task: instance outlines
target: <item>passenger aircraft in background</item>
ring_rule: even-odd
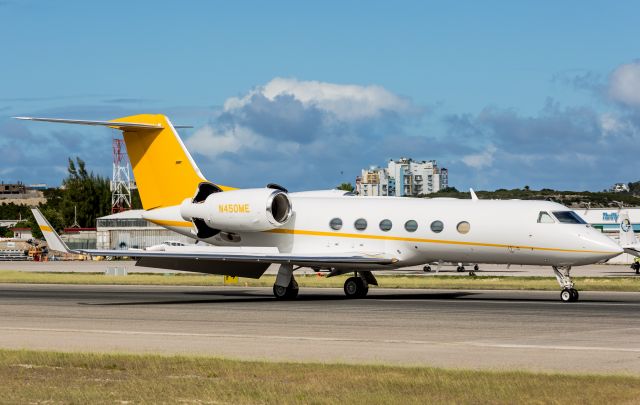
[[[620,221],[619,242],[625,253],[630,254],[634,256],[640,257],[640,243],[635,235],[632,225],[629,218],[628,212],[624,212],[620,214]]]
[[[353,273],[343,284],[346,297],[365,297],[371,284],[378,285],[372,272],[435,262],[460,262],[535,265],[547,265],[552,268],[560,285],[562,301],[575,301],[579,297],[570,276],[570,267],[606,261],[624,251],[616,242],[592,228],[568,207],[549,201],[431,199],[380,197],[353,197],[337,190],[290,193],[280,185],[270,184],[263,188],[239,189],[211,182],[204,178],[170,121],[163,115],[144,114],[107,121],[91,121],[48,118],[16,117],[27,120],[105,126],[122,131],[144,209],[143,219],[214,246],[165,247],[163,251],[81,250],[77,253],[105,256],[136,256],[140,266],[257,278],[273,263],[280,265],[273,289],[276,298],[293,300],[299,293],[293,272],[302,266],[328,272],[328,276]],[[38,210],[33,212],[52,250],[70,251]]]

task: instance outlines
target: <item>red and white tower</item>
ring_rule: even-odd
[[[111,184],[112,202],[112,207],[111,212],[116,213],[131,209],[131,200],[130,165],[123,139],[117,138],[113,138],[113,172]]]

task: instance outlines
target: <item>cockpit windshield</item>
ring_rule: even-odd
[[[541,211],[539,214],[537,222],[540,223],[555,223],[554,219],[552,218],[550,214],[544,211]]]
[[[587,224],[579,215],[572,211],[555,211],[552,212],[555,217],[560,223],[571,224]]]

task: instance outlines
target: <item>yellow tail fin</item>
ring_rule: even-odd
[[[148,210],[154,208],[178,205],[186,198],[195,195],[200,183],[207,182],[190,155],[168,118],[160,114],[141,114],[108,121],[95,121],[71,119],[28,117],[13,117],[24,120],[109,127],[123,131],[126,146],[144,209]],[[223,191],[231,190],[235,188],[215,184],[215,186]]]
[[[119,128],[123,131],[125,143],[144,209],[148,209],[178,205],[186,198],[194,195],[200,183],[207,181],[201,173],[168,118],[163,115],[143,114],[120,118],[110,121],[115,123],[119,122],[158,125],[159,129],[144,127],[123,126]],[[217,185],[223,190],[230,190],[234,188]]]

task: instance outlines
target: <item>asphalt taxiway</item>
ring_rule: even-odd
[[[583,372],[617,372],[640,373],[640,293],[582,292],[580,302],[561,303],[556,292],[506,291],[464,291],[371,289],[368,299],[347,300],[340,289],[302,289],[297,301],[277,302],[267,288],[218,287],[26,285],[0,284],[0,348],[60,349],[65,351],[134,352],[213,355],[249,359],[393,364],[492,369],[516,369]]]
[[[128,273],[182,273],[177,271],[135,266],[135,260],[106,261],[53,261],[45,262],[23,261],[0,261],[0,271],[9,270],[31,272],[74,272],[103,273],[109,268],[116,267],[126,269]],[[481,264],[481,270],[476,274],[486,276],[543,277],[554,277],[550,266],[533,266]],[[572,269],[572,276],[577,277],[635,277],[635,273],[628,265],[620,264],[594,264],[583,266],[577,266]],[[433,264],[431,272],[423,272],[423,266],[416,266],[384,271],[378,271],[374,274],[381,274],[390,275],[394,274],[411,275],[417,275],[427,277],[442,275],[467,276],[468,272],[456,272],[456,265],[444,264],[438,272],[437,265]],[[266,274],[277,275],[278,265],[272,265],[267,269]],[[297,269],[296,274],[314,274],[313,270],[306,268]],[[470,270],[472,266],[466,266],[466,270]]]

